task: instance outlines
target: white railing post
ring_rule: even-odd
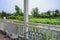
[[[6,17],[3,17],[3,21],[6,21]]]
[[[26,26],[28,26],[27,22],[28,24],[28,0],[24,0],[24,33],[28,31],[28,27]],[[28,35],[24,35],[25,39],[27,36]]]
[[[48,27],[48,28],[46,32],[46,40],[48,40],[48,35],[50,28],[49,24]]]

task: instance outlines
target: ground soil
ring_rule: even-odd
[[[11,40],[7,37],[5,32],[0,30],[0,40]]]

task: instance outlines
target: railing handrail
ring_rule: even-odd
[[[35,23],[30,22],[27,24],[39,24],[36,26],[33,25],[34,26],[33,27],[37,28],[41,28],[41,27],[37,27],[40,26],[45,26],[43,27],[42,28],[47,27],[49,28],[52,27],[56,28],[60,28],[60,25],[55,25],[47,24]],[[24,24],[21,24],[9,21],[12,23],[18,25],[23,25],[24,27]],[[32,25],[31,25],[27,25],[31,27]]]
[[[49,26],[49,27],[60,27],[60,25],[52,25],[52,24],[33,23],[33,22],[29,22],[27,24],[37,24],[37,25],[42,25],[42,26]],[[18,21],[18,22],[23,22],[24,23],[24,21]],[[13,22],[17,20],[14,20],[10,22]],[[9,20],[10,21],[10,20]]]
[[[36,31],[36,28],[40,30],[41,29],[46,30],[46,35],[48,35],[49,30],[52,31],[56,32],[56,31],[60,32],[60,28],[59,30],[60,26],[60,25],[56,25],[46,24],[37,23],[33,23],[29,22],[28,24],[38,24],[36,26],[34,25],[29,25],[26,27],[31,28],[32,28],[31,31]],[[17,23],[12,21],[7,21],[9,20],[5,21],[7,20],[3,21],[3,22],[10,23],[11,25],[11,22],[14,28],[15,26],[13,25],[17,25],[17,27],[20,27],[21,25],[21,30],[20,31],[24,30],[22,29],[24,26],[24,24]],[[21,33],[23,33],[22,31]],[[46,37],[48,38],[48,36]],[[35,29],[34,30],[34,28],[35,28]],[[57,29],[56,30],[56,28],[57,28]],[[47,39],[47,40],[48,40],[49,39]]]

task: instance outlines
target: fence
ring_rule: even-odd
[[[60,34],[60,25],[54,25],[44,24],[32,23],[28,23],[28,27],[26,28],[28,28],[28,32],[25,32],[24,34],[24,25],[23,24],[19,24],[17,23],[4,21],[0,21],[0,29],[4,29],[2,30],[7,31],[10,33],[19,34],[22,38],[22,36],[25,37],[23,36],[27,34],[28,35],[28,39],[31,40],[54,40],[52,39],[60,40],[60,36],[59,38]],[[23,37],[22,40],[24,39]]]

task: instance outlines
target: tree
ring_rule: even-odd
[[[59,14],[59,10],[57,10],[59,9],[55,10],[55,16],[56,18]]]
[[[1,17],[4,18],[2,17],[7,17],[7,13],[6,12],[2,10]]]
[[[0,15],[1,17],[1,13],[0,11]]]
[[[7,17],[11,16],[11,13],[7,13],[7,15],[6,13]]]
[[[39,11],[37,7],[35,8],[33,8],[31,14],[32,12],[32,16],[37,18],[38,17]]]
[[[55,13],[59,13],[59,12],[58,8],[56,11],[55,9]]]
[[[53,17],[57,17],[60,16],[60,11],[58,9],[54,11],[52,11]]]
[[[23,13],[21,9],[16,5],[15,4],[16,15],[23,16]]]
[[[51,17],[51,11],[50,10],[46,12],[46,17]]]
[[[46,14],[45,13],[41,13],[40,16],[42,18],[46,18]]]

